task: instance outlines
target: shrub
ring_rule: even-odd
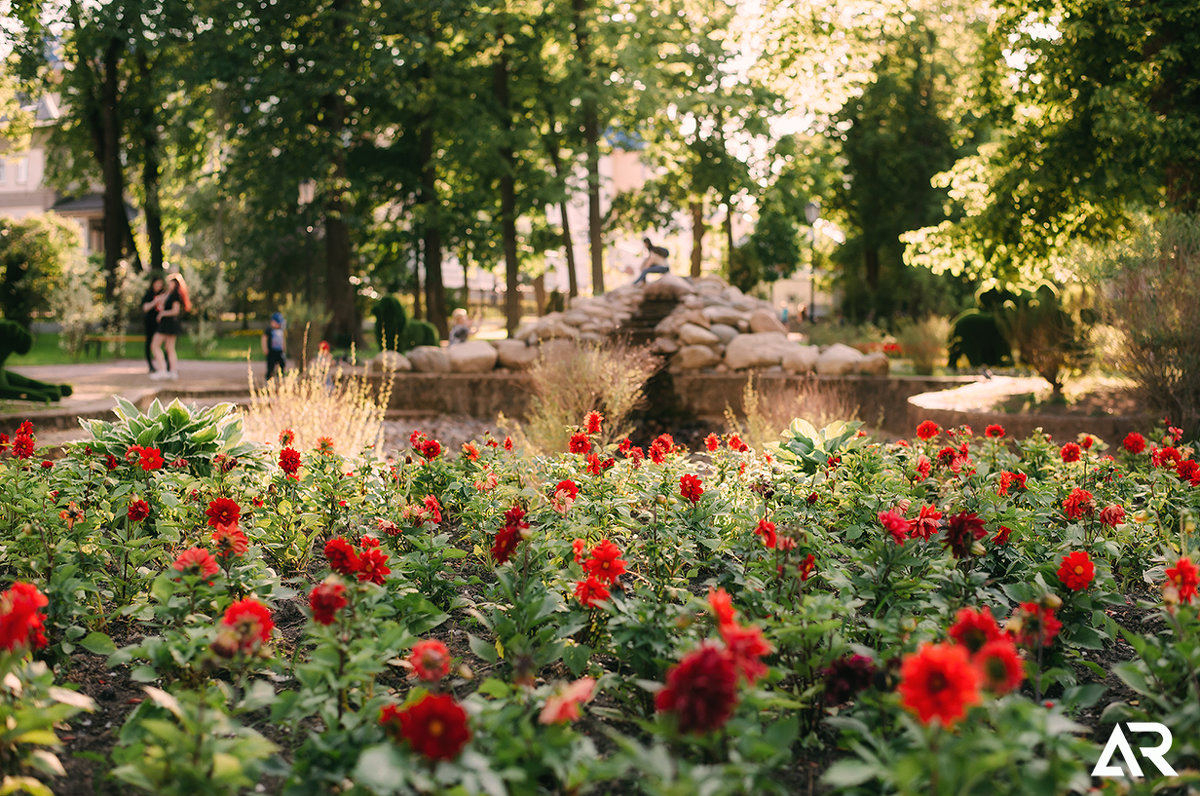
[[[58,282],[50,296],[51,312],[60,325],[59,346],[73,356],[77,355],[89,330],[105,319],[106,309],[102,299],[104,280],[100,264],[85,257],[81,251],[75,249],[64,257],[62,279]]]
[[[410,320],[404,325],[402,350],[408,351],[418,346],[435,346],[439,344],[440,338],[436,327],[427,321],[417,320]]]
[[[912,362],[915,372],[920,375],[931,375],[935,366],[942,358],[950,330],[950,324],[944,317],[930,316],[920,321],[906,321],[901,324],[896,336],[902,351]]]
[[[250,404],[244,411],[244,423],[247,437],[258,442],[276,443],[282,430],[289,429],[296,435],[292,447],[301,450],[312,449],[324,436],[335,440],[340,454],[353,458],[371,447],[375,456],[382,438],[382,424],[390,399],[393,381],[386,370],[379,382],[349,373],[327,353],[320,353],[305,370],[291,369],[260,387],[254,386],[252,372]]]
[[[1012,355],[1011,348],[1000,329],[993,314],[979,309],[969,309],[957,316],[951,323],[951,329],[948,342],[947,365],[952,368],[957,368],[960,360],[965,357],[971,367],[999,366],[1011,363]]]
[[[394,296],[384,296],[375,304],[373,312],[375,320],[375,334],[378,348],[382,351],[386,350],[399,351],[407,321],[406,314],[402,305]]]
[[[1052,385],[1054,398],[1061,401],[1063,397],[1063,379],[1066,373],[1084,368],[1090,360],[1090,349],[1087,343],[1088,313],[1065,302],[1056,288],[1048,283],[1042,283],[1033,290],[1020,293],[1013,299],[1005,302],[1001,310],[995,314],[997,324],[1011,345],[1019,351],[1022,363],[1032,368]]]
[[[69,252],[78,247],[78,239],[72,228],[53,214],[20,220],[0,219],[0,310],[5,318],[27,328],[34,313],[49,309],[48,300],[56,284],[61,280],[64,262]]]
[[[1116,364],[1134,380],[1145,401],[1192,434],[1200,432],[1200,311],[1200,217],[1173,214],[1152,225],[1147,224],[1130,240],[1090,254],[1090,269],[1100,282],[1099,301],[1106,320],[1122,332]]]
[[[537,451],[554,452],[566,450],[571,435],[589,411],[600,411],[605,419],[600,441],[605,442],[622,438],[629,433],[628,417],[642,400],[642,387],[655,369],[655,360],[647,349],[622,345],[600,346],[580,345],[570,353],[552,359],[542,356],[530,371],[533,395],[525,424],[512,429]]]

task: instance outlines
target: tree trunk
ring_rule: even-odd
[[[561,219],[561,229],[568,276],[569,297],[573,298],[578,295],[578,283],[573,242],[568,211],[569,202],[564,198],[559,204]],[[547,89],[545,105],[549,131],[542,137],[556,180],[561,180],[565,178],[561,161],[559,143],[557,137],[561,132],[556,120],[553,106],[549,99],[550,94]]]
[[[121,130],[119,104],[119,82],[118,67],[123,45],[122,40],[113,37],[108,44],[103,55],[99,110],[99,134],[95,137],[99,145],[97,153],[103,180],[103,227],[105,282],[105,297],[110,302],[116,299],[118,264],[127,252],[133,257],[139,271],[141,266],[126,213],[124,198],[124,175],[121,160]]]
[[[599,148],[600,126],[597,104],[594,94],[586,93],[582,101],[583,120],[582,125],[585,141],[585,156],[588,192],[588,233],[592,275],[593,293],[599,295],[604,293],[603,246],[601,223],[599,162]],[[591,85],[594,80],[589,38],[585,16],[589,9],[589,0],[572,0],[573,25],[577,57],[582,67],[584,84]]]
[[[150,272],[161,273],[164,263],[163,251],[164,243],[159,185],[161,174],[159,151],[160,143],[154,119],[155,107],[145,110],[140,126],[143,152],[142,185],[144,196],[144,218],[149,245],[148,257]],[[139,78],[147,87],[152,79],[152,70],[146,55],[143,51],[137,55]]]
[[[703,252],[704,222],[702,200],[693,200],[690,204],[692,223],[692,228],[691,277],[700,277]]]
[[[726,272],[731,274],[734,251],[733,220],[733,209],[730,201],[727,199],[725,203],[725,216],[723,224],[726,241]]]
[[[422,308],[422,293],[421,264],[424,260],[423,241],[421,247],[422,249],[420,258],[414,257],[413,262],[414,271],[413,278],[413,312],[412,316],[414,320],[422,320],[424,316]]]
[[[421,178],[421,201],[425,205],[423,245],[423,257],[425,273],[425,294],[428,319],[437,329],[442,339],[448,339],[449,329],[447,321],[445,293],[442,274],[442,245],[439,224],[439,213],[440,201],[437,194],[434,138],[431,115],[426,117],[420,138]]]
[[[578,296],[578,282],[573,241],[568,213],[568,203],[564,201],[559,204],[562,218],[562,232],[568,276],[569,297],[574,298]]]
[[[864,260],[866,275],[866,282],[873,298],[877,289],[879,281],[880,267],[879,250],[875,247],[867,247],[864,252]]]
[[[514,335],[520,323],[521,312],[519,290],[519,270],[516,227],[515,155],[510,144],[504,143],[498,152],[504,164],[504,172],[500,180],[501,198],[501,224],[506,273],[506,292],[505,297],[506,327],[509,338]],[[503,31],[498,31],[497,37],[501,42],[501,49],[493,65],[494,92],[500,114],[501,140],[507,142],[512,124],[509,93],[508,57],[505,48]]]

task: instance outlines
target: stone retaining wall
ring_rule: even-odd
[[[407,373],[395,374],[389,411],[405,414],[456,414],[490,418],[501,412],[510,417],[521,417],[527,411],[531,395],[530,379],[527,374],[494,372],[477,374],[433,374]],[[910,396],[940,388],[944,389],[972,381],[974,377],[890,377],[882,376],[806,377],[775,373],[760,373],[756,383],[760,390],[800,389],[803,384],[814,383],[842,392],[849,402],[858,406],[860,417],[869,425],[903,435],[911,433],[907,411]],[[744,410],[743,395],[748,375],[744,373],[678,373],[672,375],[675,394],[684,410],[702,420],[720,422],[728,405],[740,414]]]

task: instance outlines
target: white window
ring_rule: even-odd
[[[18,184],[24,184],[28,182],[28,156],[17,159],[15,173],[15,182]]]

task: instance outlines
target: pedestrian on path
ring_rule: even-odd
[[[158,328],[152,343],[156,372],[150,375],[151,380],[179,380],[176,352],[176,340],[182,330],[180,315],[185,311],[191,311],[192,307],[185,281],[180,274],[174,273],[167,277],[168,290],[159,297]]]
[[[277,368],[281,376],[285,371],[285,319],[281,312],[276,312],[271,315],[270,327],[264,330],[262,341],[262,347],[266,360],[266,380],[270,381],[273,377]]]
[[[160,276],[156,275],[151,280],[147,290],[143,296],[142,303],[145,339],[144,351],[150,374],[156,373],[156,369],[152,351],[152,344],[154,336],[158,329],[158,299],[165,290],[165,280]]]

